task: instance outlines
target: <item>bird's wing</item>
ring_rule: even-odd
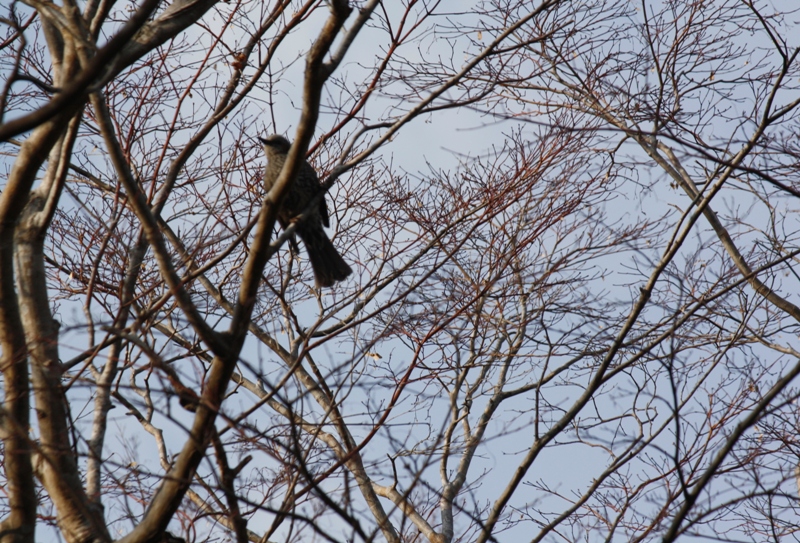
[[[327,199],[325,195],[323,195],[320,201],[320,205],[319,212],[322,222],[322,224],[326,227],[330,226],[329,216],[329,212],[327,204]]]

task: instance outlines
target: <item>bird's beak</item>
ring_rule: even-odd
[[[269,141],[264,138],[260,137],[256,138],[263,144],[265,145],[269,145]]]

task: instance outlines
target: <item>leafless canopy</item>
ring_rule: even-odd
[[[800,273],[800,32],[793,2],[742,0],[504,0],[453,2],[430,0],[143,0],[137,2],[14,0],[0,8],[0,363],[2,369],[0,543],[45,541],[146,543],[191,541],[282,542],[695,541],[796,541],[800,535]],[[306,158],[316,168],[331,203],[329,235],[355,273],[331,288],[316,288],[308,260],[295,241],[296,222],[275,227],[289,185]],[[268,194],[261,183],[265,160],[258,138],[276,132],[294,141],[282,172]]]

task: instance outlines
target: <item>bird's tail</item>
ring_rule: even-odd
[[[331,287],[335,282],[343,280],[352,273],[352,269],[344,260],[320,226],[318,228],[310,227],[298,229],[299,234],[305,245],[314,274],[317,287]]]

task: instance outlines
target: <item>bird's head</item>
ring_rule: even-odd
[[[292,144],[284,137],[280,135],[274,134],[264,138],[258,138],[264,146],[265,151],[267,155],[276,154],[287,154]]]

